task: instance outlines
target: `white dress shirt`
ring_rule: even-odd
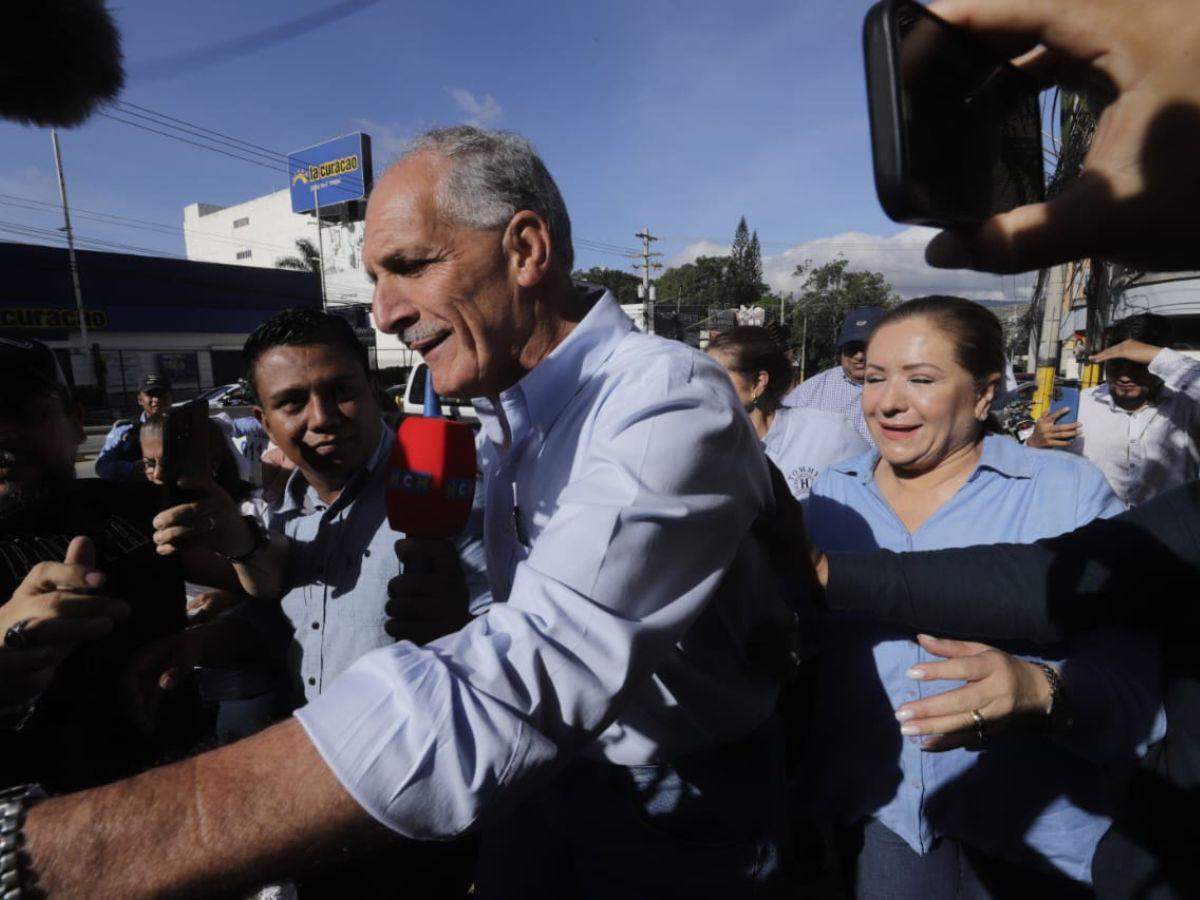
[[[421,647],[405,642],[369,653],[296,714],[324,759],[356,801],[385,825],[409,837],[446,837],[468,828],[482,815],[527,793],[557,762],[577,753],[622,765],[662,763],[743,737],[771,716],[777,693],[774,683],[752,671],[744,652],[751,630],[787,615],[763,550],[747,533],[754,519],[772,505],[768,474],[752,428],[734,395],[728,377],[715,362],[679,343],[639,333],[606,291],[562,344],[495,404],[476,401],[488,440],[483,449],[486,550],[494,603],[463,630]]]
[[[1200,363],[1173,349],[1163,348],[1149,365],[1150,372],[1165,382],[1157,398],[1131,413],[1115,404],[1107,383],[1081,392],[1078,420],[1082,427],[1081,434],[1067,449],[1088,459],[1100,468],[1117,496],[1128,505],[1133,506],[1197,477],[1200,457]]]

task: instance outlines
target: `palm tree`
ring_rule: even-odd
[[[279,268],[316,273],[320,271],[320,255],[317,248],[311,240],[306,238],[300,238],[295,241],[295,245],[300,255],[295,256],[288,256],[277,258],[274,265]]]

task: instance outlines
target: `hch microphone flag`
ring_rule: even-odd
[[[396,439],[388,464],[386,484],[386,508],[391,528],[416,538],[450,538],[458,535],[466,525],[472,505],[476,481],[476,457],[474,433],[468,425],[443,418],[430,374],[426,368],[424,416],[407,416],[397,427]]]

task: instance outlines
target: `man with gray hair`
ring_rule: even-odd
[[[379,181],[369,203],[363,261],[375,284],[374,320],[423,354],[439,393],[474,397],[483,425],[480,459],[491,605],[460,630],[420,646],[404,641],[363,656],[289,721],[230,747],[100,790],[39,803],[26,813],[26,845],[31,873],[50,894],[130,897],[195,893],[262,881],[349,845],[360,851],[387,829],[412,838],[444,839],[478,827],[484,832],[476,893],[483,897],[772,897],[782,890],[783,772],[774,709],[778,684],[751,664],[750,635],[791,621],[763,549],[749,533],[755,519],[773,507],[771,482],[754,434],[721,367],[683,345],[638,333],[610,293],[579,290],[571,281],[570,223],[558,188],[526,140],[513,135],[463,127],[426,133]],[[393,579],[388,614],[404,620],[436,610],[456,589],[432,551],[425,570]],[[215,529],[204,505],[175,521],[167,543],[185,543]],[[158,851],[148,864],[143,849],[151,840]],[[405,563],[422,552],[407,541]]]

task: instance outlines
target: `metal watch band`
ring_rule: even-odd
[[[26,811],[35,803],[47,795],[37,784],[26,784],[0,790],[0,900],[19,900],[32,896],[32,887],[27,877],[27,865],[23,848],[23,832]]]
[[[1047,663],[1038,663],[1039,667],[1044,673],[1048,683],[1051,695],[1049,707],[1046,712],[1047,721],[1052,731],[1059,732],[1066,730],[1071,724],[1062,676],[1058,669]]]

